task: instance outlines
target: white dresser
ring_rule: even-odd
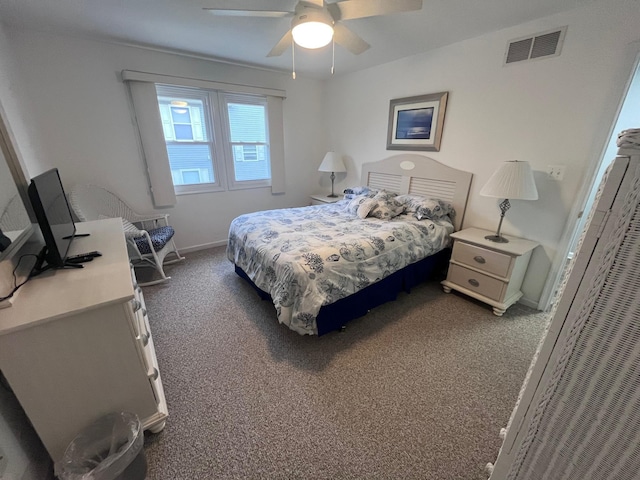
[[[442,283],[444,291],[448,293],[453,289],[482,301],[492,306],[495,315],[500,316],[505,312],[507,308],[518,301],[522,296],[520,289],[528,266],[532,251],[539,243],[519,238],[507,236],[509,243],[498,243],[485,239],[486,234],[492,236],[493,232],[475,228],[469,228],[454,233],[450,236],[455,239],[447,277]]]
[[[70,255],[97,250],[104,254],[78,269],[66,269],[46,272],[32,279],[20,289],[12,307],[0,310],[0,368],[53,460],[58,461],[69,443],[80,430],[102,415],[114,411],[130,411],[139,415],[145,429],[157,432],[163,429],[168,413],[143,296],[129,262],[121,221],[117,218],[77,224],[78,233],[91,233],[89,237],[76,238],[71,245]]]

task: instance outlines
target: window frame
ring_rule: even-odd
[[[200,100],[203,104],[203,124],[208,141],[186,140],[165,140],[165,148],[169,145],[208,145],[209,149],[215,182],[184,185],[172,184],[176,195],[238,190],[267,187],[272,187],[272,170],[270,148],[268,99],[266,95],[238,93],[194,87],[163,84],[155,84],[158,100],[158,106],[160,110],[160,97],[175,97],[188,100]],[[228,103],[242,103],[250,105],[259,105],[264,108],[265,116],[265,142],[249,143],[231,142],[231,135],[228,111]],[[269,174],[269,179],[253,180],[236,180],[233,150],[233,145],[262,145],[266,146],[267,166]],[[192,106],[188,106],[192,130],[193,126]],[[174,108],[169,104],[169,115],[172,129],[174,124],[170,109]],[[173,134],[175,138],[175,128]]]
[[[181,185],[172,184],[176,195],[222,191],[226,190],[223,180],[225,176],[224,163],[219,160],[221,155],[219,142],[215,140],[222,135],[217,132],[211,116],[212,109],[217,110],[217,98],[209,91],[195,87],[186,87],[162,84],[155,84],[157,97],[176,97],[202,101],[203,105],[203,123],[205,135],[208,140],[204,141],[190,140],[165,140],[165,148],[169,145],[183,146],[188,145],[208,145],[215,182]],[[160,99],[158,98],[158,107],[160,110]],[[191,116],[191,124],[193,130],[193,120]],[[171,124],[173,129],[173,121],[171,117]]]
[[[267,96],[219,91],[218,94],[224,139],[224,149],[227,171],[228,190],[237,190],[266,187],[271,187],[272,183],[272,173],[268,101]],[[246,142],[231,142],[230,122],[228,112],[228,103],[234,103],[263,106],[265,114],[265,142],[248,143]],[[233,145],[253,145],[258,146],[263,144],[266,148],[266,158],[269,174],[269,179],[251,180],[235,180],[235,161],[233,150]],[[249,162],[260,162],[257,159]]]
[[[138,135],[140,156],[146,168],[153,205],[158,208],[175,206],[177,202],[177,196],[172,177],[158,104],[157,85],[181,87],[189,87],[206,90],[231,92],[267,96],[270,151],[271,183],[270,191],[272,195],[283,194],[287,191],[285,164],[285,119],[284,102],[288,96],[284,89],[246,84],[227,83],[211,79],[196,78],[124,69],[119,75],[126,87],[134,128]]]

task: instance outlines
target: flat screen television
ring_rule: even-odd
[[[51,268],[63,268],[68,265],[66,260],[70,245],[76,233],[76,229],[72,214],[60,178],[58,169],[54,168],[32,178],[28,190],[28,194],[46,245],[41,250],[35,270],[40,271]]]

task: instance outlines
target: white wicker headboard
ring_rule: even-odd
[[[399,154],[376,162],[364,163],[362,167],[362,184],[379,189],[383,189],[400,194],[411,194],[440,199],[450,202],[454,206],[456,213],[454,224],[457,231],[461,229],[464,218],[468,195],[473,174],[449,167],[431,158],[415,154]]]

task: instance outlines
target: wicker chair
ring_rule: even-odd
[[[121,217],[130,260],[134,267],[153,267],[159,272],[161,279],[138,284],[144,286],[158,284],[171,278],[164,274],[163,265],[175,263],[184,259],[179,253],[173,239],[174,229],[168,225],[168,214],[142,215],[137,213],[115,194],[101,187],[93,185],[75,185],[69,193],[69,203],[80,221],[88,221],[109,218]],[[174,254],[176,258],[165,262],[165,257],[170,254]]]

